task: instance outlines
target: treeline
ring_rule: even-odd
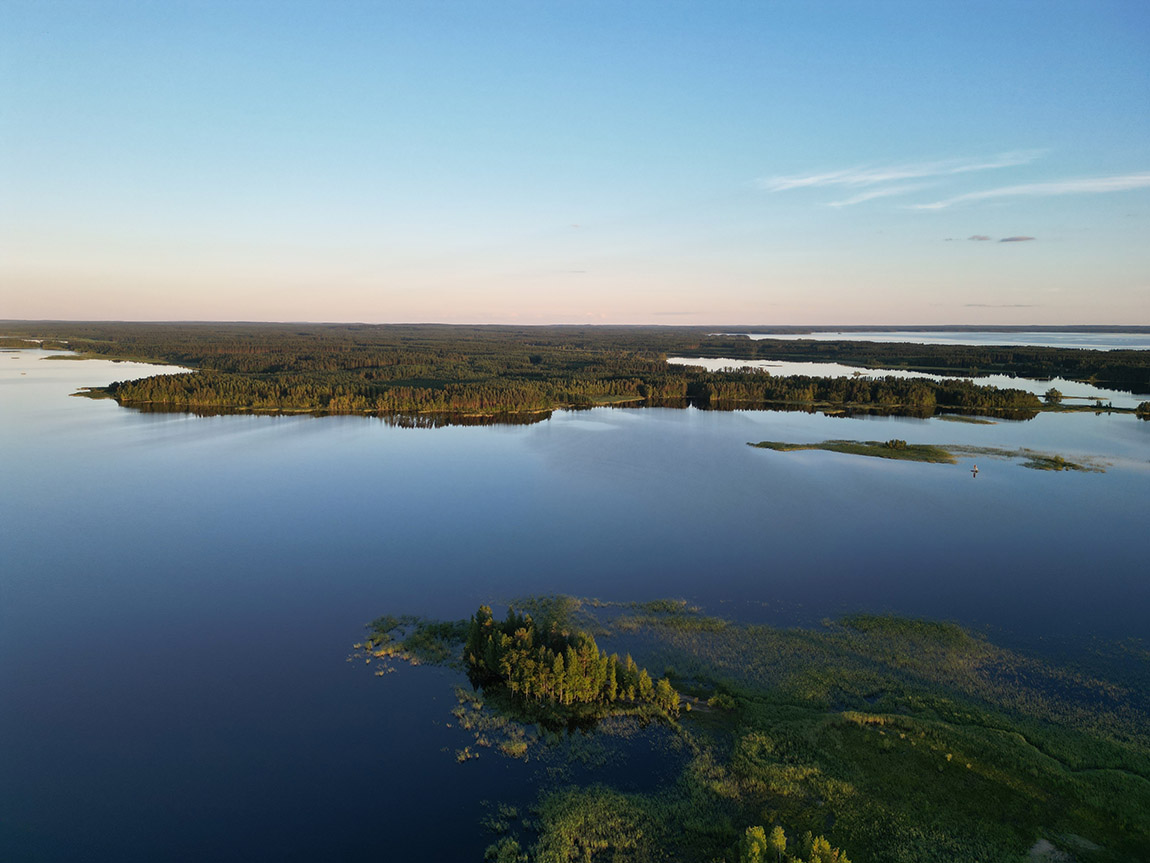
[[[537,327],[412,325],[208,323],[66,323],[0,324],[3,335],[54,339],[54,345],[66,344],[74,350],[92,355],[157,361],[200,369],[243,374],[274,374],[368,370],[367,379],[385,381],[429,379],[464,381],[512,372],[552,377],[558,372],[579,376],[593,366],[602,376],[639,375],[663,367],[666,350],[690,349],[703,331],[647,327]]]
[[[462,381],[429,377],[385,381],[372,374],[372,370],[247,375],[209,371],[159,376],[111,384],[103,390],[124,405],[163,405],[186,410],[212,408],[265,411],[307,411],[333,413],[444,412],[509,413],[632,401],[668,402],[687,398],[689,379],[663,368],[645,379],[631,376],[606,376],[610,373],[598,367],[549,379],[537,371],[525,376],[509,369],[500,374]]]
[[[931,416],[936,409],[1030,416],[1042,406],[1037,396],[1023,391],[982,386],[963,380],[935,381],[889,377],[871,379],[863,377],[817,378],[806,376],[777,377],[760,370],[716,372],[668,367],[648,379],[583,377],[546,381],[500,378],[471,383],[384,384],[368,381],[353,373],[258,376],[204,372],[167,375],[110,384],[104,391],[123,405],[193,411],[302,411],[322,413],[520,413],[608,403],[630,403],[667,406],[691,404],[712,409],[807,405],[838,408],[874,409],[917,416]]]
[[[473,681],[486,687],[497,685],[505,688],[514,697],[523,701],[549,702],[564,707],[583,705],[606,707],[624,702],[653,705],[667,714],[677,715],[681,698],[666,677],[654,682],[646,669],[639,669],[629,654],[622,660],[599,649],[590,633],[562,631],[555,627],[546,631],[538,628],[531,616],[510,610],[504,622],[494,620],[490,607],[483,605],[471,619],[464,653]]]
[[[747,828],[737,850],[737,863],[822,863],[851,863],[846,854],[833,846],[823,835],[815,836],[808,829],[797,842],[789,844],[783,827],[775,825],[769,835],[761,825]]]
[[[737,334],[700,339],[697,350],[688,355],[701,357],[806,362],[835,362],[871,368],[891,368],[960,376],[1004,374],[1047,380],[1058,377],[1135,393],[1150,393],[1150,351],[1125,349],[1105,351],[1099,350],[1029,346],[931,345],[880,342],[762,339],[751,339]]]
[[[642,376],[661,367],[666,356],[836,362],[871,368],[897,368],[965,377],[1000,373],[1047,379],[1057,376],[1134,392],[1150,392],[1150,350],[1107,351],[1027,346],[940,345],[805,340],[753,339],[737,334],[717,335],[703,327],[550,326],[546,327],[331,324],[5,322],[0,327],[3,337],[47,339],[53,347],[66,343],[74,349],[98,355],[147,359],[231,373],[260,374],[371,369],[376,380],[398,380],[428,374],[436,380],[464,380],[515,370],[577,373],[594,364],[606,375]]]
[[[805,376],[776,377],[763,372],[734,372],[703,376],[688,392],[706,407],[743,402],[760,404],[779,403],[808,403],[834,405],[892,407],[907,408],[908,412],[930,416],[937,407],[960,411],[1015,412],[1034,412],[1042,406],[1038,396],[1021,390],[982,386],[967,380],[936,381],[888,376],[880,378],[854,377],[820,378]]]
[[[65,350],[69,349],[67,344],[51,340],[43,340],[19,337],[7,336],[0,336],[0,349],[25,349],[40,348],[52,350]]]
[[[185,324],[67,324],[4,325],[10,339],[36,336],[95,356],[147,359],[192,367],[198,372],[114,383],[105,390],[124,406],[203,413],[242,411],[302,411],[318,413],[524,415],[556,408],[625,403],[729,409],[804,405],[928,416],[938,410],[1029,416],[1041,407],[1037,398],[1020,390],[992,388],[961,379],[938,382],[895,378],[776,376],[750,369],[714,372],[666,363],[667,355],[832,360],[966,374],[976,370],[1074,376],[1066,364],[1071,361],[1103,383],[1118,384],[1104,377],[1120,367],[1131,381],[1150,370],[1150,351],[1100,352],[1037,348],[999,348],[753,340],[740,336],[714,336],[699,328],[621,327],[498,327],[419,325]]]

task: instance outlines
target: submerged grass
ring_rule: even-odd
[[[771,812],[773,820],[816,830],[833,821],[829,836],[859,860],[1018,860],[1040,836],[1063,848],[1068,834],[1086,837],[1097,850],[1073,850],[1076,860],[1136,860],[1150,844],[1150,716],[1144,686],[1129,688],[1004,650],[954,624],[857,614],[817,631],[731,625],[719,632],[689,633],[673,627],[652,627],[651,634],[669,662],[702,680],[707,676],[736,705],[732,713],[708,717],[709,722],[731,718],[712,732],[712,740],[734,743],[730,758],[712,760],[712,789],[732,801]]]
[[[397,658],[416,664],[422,663],[445,664],[458,659],[461,647],[467,635],[467,621],[435,621],[412,615],[386,615],[375,619],[368,625],[370,636],[353,647],[379,659]]]
[[[1039,470],[1092,472],[1097,473],[1105,473],[1104,463],[1092,458],[1083,458],[1078,462],[1071,461],[1060,455],[1041,452],[1026,448],[1012,449],[953,445],[948,448],[958,456],[988,456],[994,458],[1021,460],[1023,467]]]

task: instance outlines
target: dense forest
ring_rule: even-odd
[[[638,667],[629,654],[624,658],[601,651],[591,633],[574,625],[566,597],[542,597],[523,601],[536,615],[510,607],[504,621],[494,619],[490,606],[483,605],[468,621],[432,621],[409,615],[379,617],[369,625],[371,634],[359,647],[375,658],[397,657],[416,662],[449,662],[461,660],[474,687],[493,692],[509,695],[521,715],[559,727],[586,720],[595,720],[621,711],[674,719],[680,712],[680,695],[665,676],[656,681],[646,669]]]
[[[666,356],[829,360],[960,374],[1000,371],[1041,376],[1055,374],[1150,391],[1150,351],[1100,351],[767,340],[712,334],[698,328],[618,327],[490,327],[430,325],[140,324],[25,323],[2,326],[10,345],[22,338],[42,338],[46,347],[73,349],[80,356],[151,360],[193,368],[193,372],[117,382],[98,392],[131,407],[204,413],[245,411],[429,415],[433,414],[521,416],[561,408],[623,403],[725,409],[776,407],[864,410],[922,416],[944,411],[1027,417],[1044,407],[1036,396],[1019,390],[993,388],[957,378],[940,382],[895,378],[779,376],[747,368],[716,372],[666,363]]]
[[[813,362],[836,362],[870,368],[904,369],[940,374],[968,376],[1003,374],[1042,379],[1058,377],[1134,393],[1150,392],[1150,351],[1128,350],[1102,351],[1098,350],[1028,346],[934,345],[841,341],[755,339],[735,335],[705,339],[691,356],[727,357],[746,360],[761,359]]]
[[[672,716],[679,713],[680,697],[665,676],[654,682],[647,670],[639,668],[629,654],[622,660],[599,649],[592,635],[579,630],[562,629],[557,625],[547,629],[537,627],[532,617],[510,609],[504,622],[496,622],[489,606],[482,606],[470,621],[464,654],[472,679],[483,686],[502,685],[515,697],[525,701],[548,702],[562,706],[589,705],[606,708],[618,703],[649,704]]]
[[[47,347],[68,346],[82,353],[111,358],[145,359],[224,373],[267,377],[339,373],[347,379],[329,383],[420,387],[480,383],[498,378],[528,383],[546,381],[559,391],[568,377],[584,384],[602,381],[595,395],[612,395],[606,384],[637,379],[656,388],[642,397],[659,397],[658,384],[668,356],[837,362],[871,368],[895,368],[962,376],[999,373],[1045,379],[1056,376],[1139,393],[1150,393],[1150,351],[1124,350],[1105,351],[1043,347],[936,345],[809,340],[751,339],[741,334],[716,334],[702,327],[553,326],[549,327],[343,324],[0,322],[0,335],[16,347],[20,338],[44,339]],[[636,395],[636,388],[623,386],[627,395]]]
[[[1037,396],[1024,391],[981,386],[967,380],[932,381],[889,377],[816,378],[805,376],[777,377],[758,370],[714,372],[665,366],[637,378],[631,369],[617,376],[601,366],[589,366],[556,379],[547,379],[545,370],[524,378],[509,370],[502,376],[470,382],[419,381],[385,382],[373,379],[374,371],[318,374],[239,375],[202,372],[158,376],[112,384],[103,391],[124,405],[196,411],[286,411],[328,413],[441,413],[510,414],[617,403],[728,409],[780,406],[807,406],[871,410],[928,417],[940,409],[1029,417],[1043,406]]]

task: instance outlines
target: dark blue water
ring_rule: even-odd
[[[359,417],[199,417],[141,413],[66,395],[75,389],[143,373],[107,362],[44,361],[30,351],[0,356],[0,860],[479,859],[489,838],[477,829],[481,799],[524,784],[532,769],[492,756],[459,766],[451,753],[471,741],[448,724],[454,677],[445,670],[404,668],[382,679],[346,657],[369,619],[390,611],[463,618],[478,605],[530,593],[561,592],[622,600],[682,595],[716,613],[776,622],[815,622],[823,615],[867,609],[954,619],[1018,643],[1065,636],[1148,637],[1150,588],[1144,575],[1146,513],[1150,510],[1150,424],[1126,416],[1044,415],[1033,421],[985,426],[904,419],[846,419],[789,413],[638,409],[560,413],[535,426],[402,429]],[[758,439],[817,440],[836,437],[1030,447],[1110,461],[1106,474],[1046,473],[979,457],[980,468],[896,463],[820,453],[773,453],[745,446]]]

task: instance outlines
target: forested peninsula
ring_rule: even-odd
[[[971,380],[940,381],[896,378],[779,376],[747,368],[717,372],[666,363],[667,356],[830,361],[959,375],[1001,372],[1039,377],[1058,375],[1134,391],[1150,391],[1150,351],[1097,351],[1044,348],[915,345],[749,339],[744,335],[716,335],[700,328],[646,327],[536,327],[431,325],[48,323],[0,324],[7,346],[27,345],[26,338],[42,339],[45,347],[70,349],[75,356],[152,361],[187,367],[195,371],[117,382],[89,393],[141,410],[209,412],[300,412],[338,414],[497,416],[527,418],[560,408],[616,404],[701,407],[711,409],[776,408],[869,411],[926,417],[941,411],[1027,418],[1046,407],[1037,396],[1021,390],[982,386]]]

